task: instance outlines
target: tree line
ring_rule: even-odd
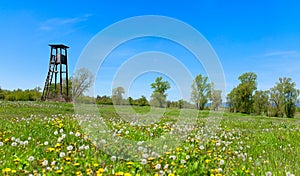
[[[296,85],[291,78],[283,77],[279,78],[278,82],[276,82],[274,87],[273,87],[268,90],[257,90],[257,75],[252,72],[247,72],[238,77],[240,82],[238,86],[232,89],[232,91],[228,94],[227,98],[227,102],[229,107],[229,112],[239,112],[248,114],[253,113],[257,115],[265,115],[275,117],[287,117],[289,118],[294,117],[296,110],[296,105],[300,91],[296,89]]]

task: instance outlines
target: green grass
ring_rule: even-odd
[[[206,111],[195,112],[191,110],[186,110],[180,115],[180,109],[164,109],[144,107],[110,106],[99,106],[99,117],[90,115],[93,111],[90,105],[85,105],[84,111],[74,112],[73,104],[63,103],[35,102],[1,102],[0,103],[0,168],[3,175],[44,175],[131,175],[212,175],[265,175],[268,171],[275,175],[285,175],[289,172],[296,175],[300,175],[300,119],[274,118],[262,117],[239,114],[224,113],[219,125],[207,130],[208,116],[212,119],[216,118],[220,114]],[[135,142],[142,141],[155,141],[163,136],[173,141],[167,143],[164,151],[154,156],[147,151],[131,150],[126,151],[127,144],[122,145],[112,144],[120,138]],[[175,136],[178,125],[183,118],[192,128],[186,131],[189,135]],[[87,129],[82,127],[104,123],[110,134],[101,134],[100,126]],[[143,156],[145,160],[129,160],[118,158],[117,153],[133,157]],[[132,124],[132,120],[142,119],[147,125]],[[99,144],[104,138],[106,143]],[[157,141],[156,146],[163,144]],[[181,140],[175,138],[187,137]],[[116,159],[111,154],[116,153]],[[173,135],[168,134],[173,131]]]

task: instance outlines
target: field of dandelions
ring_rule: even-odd
[[[205,128],[205,124],[209,111],[200,111],[194,126],[188,133],[186,139],[180,142],[176,148],[168,149],[163,154],[143,154],[140,160],[132,160],[121,158],[116,155],[112,155],[96,147],[100,140],[104,147],[109,142],[104,139],[93,141],[80,126],[78,119],[85,119],[83,115],[76,114],[72,104],[66,104],[38,102],[12,102],[0,101],[0,167],[2,175],[114,175],[122,175],[126,176],[145,175],[161,176],[166,175],[170,176],[181,175],[211,175],[215,176],[228,175],[288,175],[300,175],[300,119],[271,118],[236,114],[224,113],[220,124],[214,128],[214,133],[206,140],[202,140],[202,134]],[[174,124],[174,116],[178,116],[179,109],[168,109],[157,122],[142,126],[136,126],[129,122],[122,120],[112,106],[100,106],[99,110],[103,120],[110,129],[109,132],[118,137],[127,138],[140,144],[144,141],[154,139],[173,130]],[[147,111],[147,107],[136,107],[136,111],[142,113]],[[122,150],[123,145],[111,150]]]

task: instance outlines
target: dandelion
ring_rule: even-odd
[[[224,165],[225,161],[224,160],[220,160],[220,164],[219,162],[220,165]]]
[[[221,173],[223,171],[222,168],[218,168],[218,173]]]
[[[143,165],[147,164],[147,160],[145,159],[141,159],[141,164]]]
[[[161,164],[156,164],[155,169],[157,170],[161,168]]]
[[[44,144],[45,146],[48,145],[48,141],[45,141]]]
[[[78,132],[76,132],[75,135],[77,137],[79,137],[81,134]]]
[[[202,144],[199,148],[200,150],[204,150],[204,146]]]
[[[28,145],[29,142],[26,140],[23,142],[23,145]]]
[[[73,146],[71,145],[67,147],[68,152],[69,151],[73,150]]]
[[[272,176],[272,172],[268,171],[268,173],[267,171],[265,175],[268,176]]]
[[[47,166],[48,164],[48,160],[44,160],[42,163],[43,166]]]
[[[62,158],[66,156],[65,152],[60,152],[59,156]]]
[[[13,146],[17,146],[17,144],[18,143],[14,142],[10,145]]]
[[[171,155],[169,158],[173,160],[177,159],[176,158],[176,156],[175,155]]]
[[[31,155],[28,159],[28,161],[32,162],[34,159],[33,155],[32,157]]]
[[[56,131],[55,130],[54,135],[58,135],[58,131]]]
[[[115,161],[116,160],[116,156],[112,156],[110,159],[112,160],[110,161]]]

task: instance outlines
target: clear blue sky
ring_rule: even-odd
[[[38,86],[43,87],[47,72],[49,56],[49,43],[63,43],[69,46],[69,68],[72,73],[81,52],[90,39],[106,27],[120,20],[130,17],[144,15],[162,15],[178,19],[187,23],[202,33],[215,50],[221,62],[225,75],[227,93],[238,84],[237,77],[244,72],[252,71],[258,74],[258,89],[268,89],[273,86],[279,77],[290,77],[296,82],[298,89],[300,84],[300,2],[296,0],[290,1],[233,1],[213,0],[207,1],[195,0],[191,1],[157,0],[113,1],[96,0],[78,1],[22,1],[0,0],[0,7],[0,54],[1,63],[0,68],[0,86],[4,89],[30,89]],[[177,46],[156,38],[146,38],[130,42],[121,46],[115,56],[122,55],[123,51],[136,53],[157,48],[185,57],[182,61],[194,75],[201,73],[205,74],[201,65],[194,64],[192,57],[184,50],[176,49]],[[110,84],[114,72],[123,60],[112,57],[104,63],[102,77],[97,77],[96,86],[96,94],[110,94]],[[153,73],[137,79],[130,89],[129,95],[136,98],[143,94],[149,97],[151,93],[150,85],[146,88],[141,87],[151,83],[157,75]],[[176,99],[178,90],[174,88],[169,91],[169,99]]]

